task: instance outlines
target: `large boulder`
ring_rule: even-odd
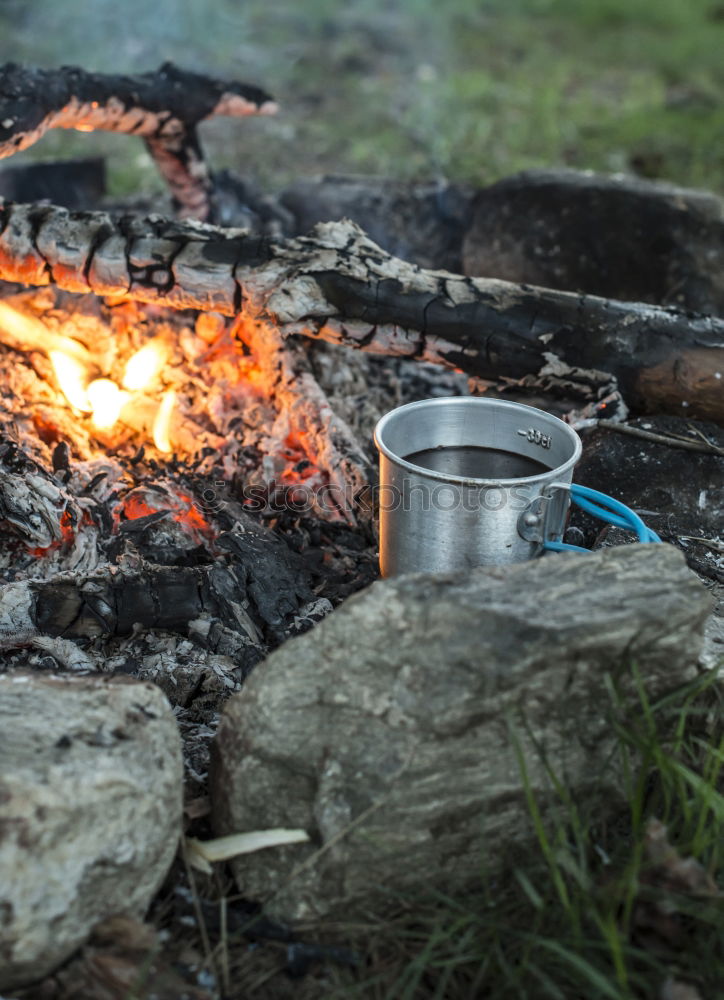
[[[0,675],[0,989],[7,989],[43,978],[85,941],[97,923],[115,914],[142,915],[173,861],[179,836],[182,802],[182,764],[180,742],[174,717],[163,694],[153,685],[130,680],[88,677],[74,678],[25,673]]]
[[[677,306],[707,314],[724,315],[724,201],[712,194],[619,175],[612,176],[564,170],[538,170],[514,175],[478,192],[473,203],[470,225],[463,246],[464,273],[616,298]]]
[[[541,753],[580,800],[592,791],[613,801],[623,778],[607,765],[613,738],[607,720],[607,673],[618,679],[624,704],[640,710],[632,664],[653,698],[691,678],[711,600],[677,551],[667,545],[636,545],[585,556],[565,554],[504,568],[482,568],[453,575],[418,575],[381,581],[347,601],[313,631],[284,645],[261,664],[224,709],[213,753],[212,809],[219,835],[269,827],[305,828],[313,843],[250,855],[233,863],[240,891],[265,903],[268,912],[288,920],[361,914],[367,905],[381,905],[390,890],[406,891],[422,883],[453,892],[480,878],[483,843],[489,866],[504,847],[531,835],[512,724],[525,748],[530,786],[543,798],[549,786]]]

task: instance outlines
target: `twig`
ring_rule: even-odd
[[[208,969],[218,981],[218,972],[211,945],[196,885],[192,867],[189,860],[185,838],[182,836],[180,840],[181,853],[191,893],[194,910]]]
[[[227,901],[225,895],[219,900],[220,912],[220,937],[222,985],[224,995],[228,995],[230,991],[229,956],[228,939],[227,912]]]
[[[704,537],[687,535],[681,535],[678,539],[690,541],[701,544],[718,553],[724,554],[724,543],[715,539],[709,539]]]
[[[702,453],[724,456],[724,449],[716,445],[674,436],[660,434],[639,428],[605,419],[597,420],[596,426],[671,447]]]

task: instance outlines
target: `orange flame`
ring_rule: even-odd
[[[171,417],[176,403],[176,392],[173,390],[167,390],[163,396],[154,421],[153,430],[153,436],[154,442],[159,451],[166,453],[170,453],[172,449],[170,434]]]
[[[13,308],[6,303],[0,301],[0,340],[14,349],[23,350],[37,350],[47,352],[60,351],[81,363],[90,364],[91,358],[88,350],[76,341],[50,330],[40,321]]]
[[[106,378],[100,378],[92,381],[87,389],[87,397],[92,410],[94,426],[98,429],[110,429],[118,419],[122,408],[129,398],[129,394],[120,389],[115,382]]]
[[[170,356],[171,347],[161,336],[150,341],[133,355],[126,364],[122,381],[123,389],[112,379],[105,377],[92,379],[95,366],[90,351],[73,339],[56,333],[39,320],[0,302],[0,341],[14,349],[43,351],[51,361],[57,383],[68,403],[77,411],[92,415],[93,424],[99,430],[110,430],[121,417],[123,409],[134,401],[133,393],[140,393],[148,388],[161,373]],[[173,449],[170,435],[173,413],[176,403],[176,391],[169,390],[163,394],[155,416],[152,432],[154,442],[159,451],[171,453]],[[146,405],[153,407],[151,401],[142,397],[135,397],[142,409]],[[132,421],[130,426],[138,426]]]
[[[169,352],[167,345],[159,340],[152,340],[132,356],[127,362],[122,383],[125,389],[136,391],[146,389],[162,370],[168,358]]]
[[[75,358],[60,350],[50,350],[49,354],[59,386],[69,403],[78,410],[88,412],[92,410],[92,406],[89,401],[86,389],[88,374],[86,366]]]

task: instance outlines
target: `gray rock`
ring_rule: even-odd
[[[482,190],[476,195],[463,248],[464,273],[628,300],[673,305],[708,314],[724,315],[724,202],[712,194],[634,178],[563,170],[543,170],[520,173]]]
[[[529,738],[543,744],[551,764],[580,799],[590,790],[614,798],[620,779],[606,765],[612,742],[607,720],[606,673],[616,674],[628,705],[638,705],[630,663],[636,662],[651,698],[691,678],[711,600],[675,548],[651,545],[609,550],[588,556],[565,554],[507,568],[483,568],[455,575],[402,577],[379,582],[349,600],[310,633],[285,644],[260,665],[224,709],[213,754],[211,801],[218,834],[277,826],[307,829],[314,843],[253,854],[235,862],[235,876],[243,893],[264,902],[269,913],[289,920],[361,914],[366,906],[384,903],[388,892],[425,884],[451,892],[479,879],[483,842],[489,865],[504,846],[530,837],[520,769],[506,719],[517,719],[533,788],[544,798],[547,786],[545,769]],[[531,736],[523,735],[523,716]]]
[[[153,685],[127,680],[91,677],[73,678],[26,674],[0,675],[0,990],[43,978],[85,941],[96,923],[115,914],[143,915],[173,860],[180,830],[182,782],[180,742],[173,715],[163,694]]]
[[[390,253],[426,268],[440,268],[459,273],[462,268],[461,250],[463,237],[468,221],[472,191],[462,186],[441,182],[414,183],[373,176],[327,175],[298,180],[280,194],[279,201],[295,218],[294,232],[304,235],[318,222],[350,219],[360,225],[375,242]]]

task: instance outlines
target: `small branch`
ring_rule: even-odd
[[[234,81],[222,81],[179,69],[171,63],[165,63],[157,71],[133,76],[92,73],[71,66],[52,70],[28,69],[10,63],[0,68],[0,159],[34,145],[50,128],[62,128],[89,131],[101,130],[135,135],[143,138],[152,157],[171,190],[182,217],[208,219],[210,212],[211,176],[203,156],[196,129],[199,122],[217,115],[242,116],[275,113],[276,106],[271,97],[259,88]]]
[[[596,420],[595,426],[670,447],[696,452],[724,456],[724,448],[702,441],[696,441],[678,436],[665,435],[648,431],[644,429],[606,419]]]
[[[724,554],[724,543],[716,539],[709,539],[704,537],[687,535],[681,535],[678,539],[690,541],[701,544],[718,553]]]

